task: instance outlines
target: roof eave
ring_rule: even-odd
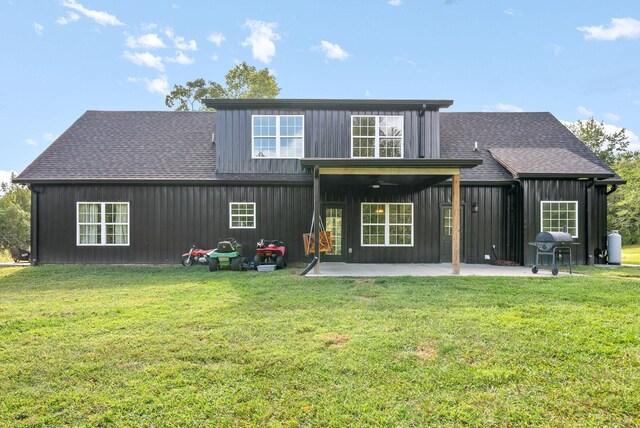
[[[523,179],[538,178],[569,178],[578,179],[582,178],[587,179],[591,178],[598,179],[604,179],[611,178],[616,175],[612,173],[541,173],[537,172],[533,173],[521,172],[517,174],[517,178]]]
[[[431,110],[435,111],[441,108],[448,108],[453,104],[453,100],[421,100],[363,99],[209,99],[203,99],[203,103],[209,108],[224,109],[275,108],[302,109],[308,108],[313,109],[321,108],[326,109],[369,109],[373,107],[377,109],[388,110]]]
[[[322,167],[379,167],[383,166],[388,167],[426,167],[424,168],[443,167],[472,168],[483,163],[483,159],[387,159],[382,159],[378,158],[374,159],[332,158],[304,158],[299,160],[303,167],[310,168],[317,166]]]

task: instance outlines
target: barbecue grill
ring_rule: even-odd
[[[538,272],[538,268],[540,256],[547,256],[552,258],[552,275],[558,275],[557,260],[558,255],[569,252],[569,269],[572,274],[572,270],[571,259],[572,261],[571,246],[573,243],[573,238],[569,233],[563,232],[541,232],[536,235],[534,242],[529,242],[529,245],[536,246],[536,261],[532,268],[532,273],[536,274]]]

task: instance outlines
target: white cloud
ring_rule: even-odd
[[[561,46],[556,44],[552,44],[552,49],[555,56],[560,56],[560,55],[564,49],[565,48]]]
[[[523,13],[513,8],[509,8],[503,11],[503,12],[508,15],[513,16],[521,16],[522,14]]]
[[[226,40],[226,38],[223,33],[217,32],[215,33],[211,33],[207,38],[207,40],[214,44],[214,45],[219,46],[223,43],[222,42]]]
[[[80,13],[99,24],[105,26],[109,25],[112,26],[118,26],[125,25],[120,21],[119,21],[115,15],[112,15],[104,11],[100,11],[89,9],[80,4],[75,0],[63,0],[62,5],[66,7],[74,10]]]
[[[629,38],[631,39],[640,37],[640,20],[628,17],[624,18],[611,18],[611,25],[607,28],[601,25],[597,26],[585,26],[577,27],[578,30],[584,33],[584,38],[588,40],[613,41],[619,38]]]
[[[43,134],[43,139],[49,142],[52,142],[57,138],[55,134],[51,133],[47,133]]]
[[[613,122],[617,122],[620,120],[620,116],[614,113],[604,113],[603,116],[606,119]]]
[[[152,68],[158,69],[160,71],[164,71],[164,65],[162,62],[162,58],[154,55],[148,52],[133,52],[125,51],[123,55],[125,58],[137,65],[146,66]]]
[[[313,50],[320,51],[324,53],[325,57],[325,61],[332,59],[343,60],[351,56],[344,49],[337,44],[332,43],[328,41],[320,41],[320,45],[312,47]]]
[[[401,5],[402,1],[403,0],[388,0],[388,2],[387,3],[392,6],[397,6]]]
[[[34,31],[35,31],[37,35],[42,35],[44,29],[43,25],[40,24],[36,22],[34,22],[33,25]]]
[[[67,13],[68,17],[60,17],[55,21],[60,25],[66,25],[72,22],[78,21],[80,19],[80,15],[74,12],[68,11]]]
[[[218,56],[217,54],[213,54],[211,57],[211,60],[216,61],[218,60]]]
[[[144,84],[147,90],[152,93],[158,93],[164,95],[170,94],[169,93],[167,76],[162,75],[154,79],[130,77],[128,77],[127,81],[133,83],[140,83]]]
[[[174,45],[177,49],[182,50],[197,51],[197,44],[195,40],[191,40],[187,41],[183,36],[179,36],[175,34],[171,28],[165,29],[165,34],[169,39],[173,41]]]
[[[193,63],[194,59],[187,56],[181,51],[178,51],[175,57],[168,57],[164,59],[168,62],[175,63],[183,65],[188,65]]]
[[[35,140],[31,138],[28,138],[23,141],[28,145],[33,146],[37,146],[38,144]]]
[[[497,110],[503,112],[521,112],[525,111],[521,107],[511,104],[502,103],[498,103],[496,106]]]
[[[410,65],[414,67],[417,65],[413,60],[403,57],[394,57],[394,61],[399,62],[401,62]]]
[[[151,22],[149,23],[142,23],[140,26],[140,28],[144,31],[150,31],[155,29],[159,26],[155,23]]]
[[[364,96],[367,97],[371,97],[372,95],[371,91],[368,89],[366,89],[365,92]]]
[[[173,9],[180,9],[180,5],[176,4],[177,3],[172,3],[172,5],[171,5]]]
[[[256,20],[247,20],[243,26],[244,28],[248,28],[250,32],[249,36],[241,43],[243,47],[251,46],[252,50],[252,54],[254,58],[264,63],[268,64],[275,55],[276,51],[275,41],[280,40],[280,35],[274,31],[278,24],[274,22],[267,22]]]
[[[592,116],[594,115],[593,111],[592,111],[587,108],[583,106],[578,106],[576,110],[579,115],[584,116]]]
[[[133,49],[140,48],[150,49],[157,48],[165,48],[166,46],[162,39],[158,35],[154,33],[150,33],[137,37],[138,38],[131,36],[127,37],[126,42],[125,42],[128,47]]]

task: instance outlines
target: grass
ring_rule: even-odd
[[[636,245],[632,246],[626,246],[622,248],[622,264],[635,264],[640,265],[640,245]]]
[[[640,424],[640,268],[580,268],[588,277],[526,278],[300,278],[293,269],[271,273],[208,273],[205,268],[44,266],[0,269],[0,426],[88,425],[151,426],[368,426],[447,426],[470,425],[627,426]]]

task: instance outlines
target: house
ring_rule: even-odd
[[[529,244],[538,232],[567,229],[575,239],[574,263],[597,263],[596,253],[605,247],[607,195],[624,182],[550,113],[452,113],[439,111],[452,105],[452,100],[207,99],[206,104],[217,112],[87,111],[14,180],[29,185],[32,191],[32,263],[178,263],[181,253],[194,242],[209,248],[230,235],[250,248],[260,238],[285,240],[292,261],[306,260],[301,236],[320,220],[332,234],[333,253],[323,255],[322,260],[352,262],[436,263],[447,262],[486,263],[491,256],[524,264],[534,263],[535,251]]]

